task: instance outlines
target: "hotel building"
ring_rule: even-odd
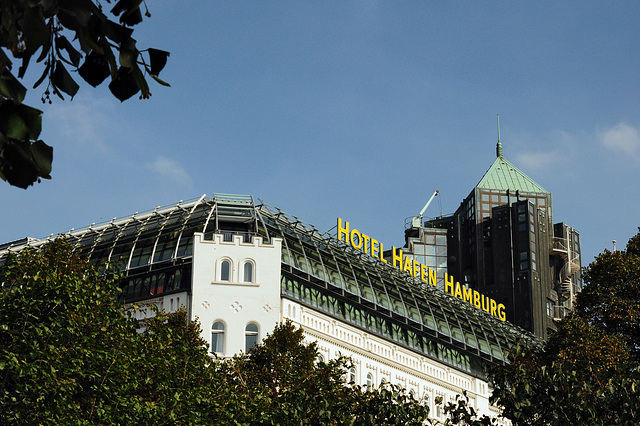
[[[454,215],[428,220],[406,230],[406,246],[385,251],[380,243],[339,219],[336,234],[327,234],[289,214],[246,195],[215,194],[68,232],[64,237],[95,265],[105,261],[119,262],[125,275],[121,296],[124,303],[153,304],[169,312],[184,307],[191,318],[199,320],[211,351],[227,357],[256,345],[279,322],[289,319],[304,330],[307,341],[317,341],[321,356],[327,360],[343,355],[353,358],[354,365],[348,377],[358,384],[376,386],[383,382],[397,383],[430,406],[434,418],[441,415],[433,403],[438,395],[449,401],[466,390],[472,406],[484,413],[496,415],[499,411],[488,402],[491,391],[486,375],[488,367],[505,361],[507,352],[519,342],[534,344],[554,325],[552,320],[571,308],[571,297],[580,288],[579,271],[574,269],[571,256],[579,255],[578,233],[563,224],[551,225],[551,196],[503,158],[499,147],[498,158]],[[48,240],[26,239],[0,245],[0,265],[8,252],[44,243]]]

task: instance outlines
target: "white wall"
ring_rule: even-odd
[[[420,399],[427,397],[430,408],[430,415],[437,419],[434,403],[436,396],[442,396],[445,401],[453,400],[465,390],[470,399],[469,403],[480,412],[495,417],[499,412],[496,408],[489,405],[489,398],[491,391],[486,381],[474,377],[422,355],[391,343],[331,317],[287,299],[282,299],[283,319],[289,319],[297,326],[304,330],[308,342],[317,342],[321,354],[325,360],[334,359],[340,356],[350,357],[356,368],[356,384],[367,385],[367,374],[371,374],[373,385],[378,386],[382,380],[396,384],[409,391],[413,390],[415,396]]]
[[[233,241],[225,242],[222,235],[214,235],[212,240],[204,240],[203,234],[196,233],[194,238],[192,292],[190,307],[191,318],[198,318],[202,326],[204,339],[211,344],[211,326],[218,319],[225,324],[225,350],[222,356],[230,356],[245,350],[245,327],[250,321],[259,324],[259,339],[271,332],[277,323],[289,319],[304,330],[308,342],[317,341],[320,352],[325,360],[333,359],[343,355],[351,358],[356,368],[356,384],[367,385],[367,375],[371,374],[373,386],[378,386],[382,380],[400,385],[420,398],[428,397],[431,415],[436,417],[434,402],[437,395],[452,401],[466,389],[472,406],[482,413],[497,416],[499,410],[490,406],[488,401],[491,391],[486,381],[474,377],[422,355],[389,342],[336,319],[287,299],[281,299],[281,239],[274,239],[271,244],[264,243],[260,237],[255,237],[251,243],[244,243],[241,236],[234,236]],[[254,282],[248,283],[243,282],[242,265],[247,260],[254,262]],[[229,282],[220,280],[220,262],[224,259],[230,260],[233,265]]]
[[[260,341],[267,333],[272,331],[275,325],[280,319],[280,286],[281,248],[282,240],[274,238],[271,244],[264,243],[261,237],[254,236],[251,243],[244,243],[241,235],[234,236],[233,241],[223,241],[223,234],[213,234],[213,240],[205,240],[203,234],[197,232],[194,237],[192,283],[191,318],[198,318],[203,329],[203,338],[211,344],[211,327],[215,321],[222,321],[225,325],[225,350],[221,355],[228,356],[245,350],[245,327],[250,322],[258,324]],[[222,281],[220,274],[221,260],[229,260],[232,265],[229,281]],[[243,262],[253,262],[253,282],[243,282]]]

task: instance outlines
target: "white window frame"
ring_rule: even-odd
[[[245,341],[245,352],[248,352],[251,348],[259,343],[260,327],[258,323],[254,321],[247,323],[244,329]],[[253,341],[253,336],[255,336],[255,342],[250,346],[248,345],[250,337]],[[249,326],[255,326],[257,330],[249,330]]]
[[[257,269],[256,262],[252,259],[245,259],[242,263],[241,269],[240,269],[242,276],[240,280],[241,283],[249,284],[256,283],[257,279]],[[249,280],[246,279],[246,269],[249,265],[251,269],[251,276]]]
[[[234,263],[232,259],[228,257],[224,257],[219,259],[217,263],[216,274],[216,282],[222,282],[229,283],[233,282],[234,268]],[[228,261],[229,269],[228,279],[223,279],[223,265]]]
[[[224,354],[225,350],[225,335],[227,327],[225,322],[217,318],[212,324],[211,329],[211,349],[210,347],[212,353]],[[216,335],[216,342],[221,338],[221,344],[215,346],[221,346],[220,351],[215,350],[214,345],[214,335]],[[222,329],[214,329],[215,324],[220,324],[222,327]]]

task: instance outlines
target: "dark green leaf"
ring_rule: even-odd
[[[38,140],[30,145],[30,149],[31,157],[36,167],[39,176],[47,179],[51,179],[50,174],[52,169],[53,153],[53,148],[49,146],[42,141]]]
[[[151,48],[149,48],[148,51],[150,59],[150,69],[149,73],[153,75],[158,76],[167,63],[167,59],[170,54],[169,52]]]
[[[94,51],[87,55],[83,64],[78,70],[80,76],[88,83],[92,86],[95,87],[102,83],[110,74],[109,64],[106,57]]]
[[[48,75],[50,71],[50,65],[47,61],[47,63],[43,72],[39,79],[35,82],[33,88],[35,88],[39,86],[44,80]]]
[[[5,142],[0,159],[0,167],[3,174],[6,179],[11,185],[26,189],[38,179],[38,169],[31,156],[29,141],[18,141],[14,140]]]
[[[113,95],[122,102],[130,98],[138,92],[139,88],[133,75],[132,68],[119,67],[116,78],[111,81],[109,88]]]
[[[95,51],[103,55],[103,49],[99,43],[99,37],[95,34],[94,34],[86,28],[82,28],[76,32],[76,35],[79,40],[81,50],[87,54],[89,54],[91,51]]]
[[[133,29],[120,25],[110,20],[106,20],[103,27],[104,35],[111,40],[117,43],[123,43],[127,40],[132,38]]]
[[[73,98],[77,92],[79,88],[78,84],[74,81],[67,71],[62,62],[58,60],[56,63],[55,69],[53,75],[53,82],[54,86],[69,95]]]
[[[142,15],[139,7],[143,0],[119,0],[111,11],[114,15],[118,16],[122,13],[120,17],[119,22],[126,25],[132,26],[142,21]]]
[[[66,51],[69,58],[69,62],[75,67],[79,66],[82,56],[64,36],[58,36],[55,40],[57,49]]]
[[[72,30],[77,31],[82,28],[86,28],[93,14],[95,6],[91,1],[76,1],[72,2],[66,2],[65,6],[69,9],[61,8],[57,15],[60,22],[63,26]]]
[[[132,70],[132,75],[137,85],[141,92],[142,97],[146,99],[150,97],[150,93],[149,89],[148,84],[140,68],[136,64]]]
[[[129,68],[133,68],[136,64],[138,53],[139,53],[135,47],[131,49],[127,48],[121,46],[119,56],[119,62],[121,66]]]
[[[46,23],[40,7],[35,5],[32,7],[26,7],[21,19],[18,21],[26,47],[26,53],[30,55],[36,52],[38,48],[46,44],[48,41],[50,33],[49,28]]]
[[[3,49],[0,49],[0,68],[5,68],[5,67],[10,70],[11,70],[12,66],[12,62],[11,61],[6,55]]]
[[[37,57],[36,62],[39,63],[43,61],[48,55],[50,51],[51,45],[51,39],[49,36],[43,45],[39,56]]]
[[[15,77],[7,68],[0,69],[0,95],[13,100],[18,103],[22,102],[26,94],[26,89]]]
[[[10,100],[6,100],[0,104],[0,133],[4,134],[6,137],[21,140],[34,140],[38,138],[41,130],[41,117],[42,111],[36,109],[23,104],[18,104]]]
[[[8,181],[12,185],[25,189],[39,179],[39,177],[50,179],[51,166],[52,162],[52,148],[41,141],[36,142],[9,140],[5,139],[4,143],[0,144],[0,173],[3,179]]]
[[[18,71],[18,78],[23,78],[28,67],[31,58],[31,54],[24,54],[22,58],[22,63]]]

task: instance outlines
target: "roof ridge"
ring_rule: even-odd
[[[527,192],[550,193],[502,156],[498,156],[490,167],[483,176],[476,186],[478,188],[504,190],[518,190],[522,192]]]

